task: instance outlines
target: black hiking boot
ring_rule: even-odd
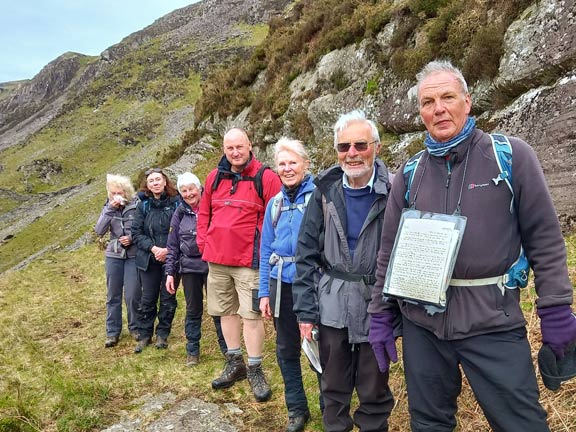
[[[151,338],[145,338],[138,341],[137,344],[134,349],[134,353],[136,353],[137,354],[142,352],[144,348],[150,344],[151,342]]]
[[[167,349],[168,347],[168,343],[167,338],[164,338],[160,336],[157,336],[155,346],[158,349]]]
[[[256,400],[259,402],[265,402],[270,400],[272,393],[271,389],[266,380],[261,364],[252,366],[248,366],[247,375],[251,388]]]
[[[106,338],[105,344],[105,348],[109,348],[113,347],[117,345],[119,341],[119,336],[110,336]]]
[[[307,412],[301,415],[291,416],[289,412],[289,417],[287,426],[284,432],[300,432],[304,431],[306,423],[310,420],[310,414],[311,413]]]
[[[232,386],[235,382],[246,378],[246,366],[242,354],[226,354],[226,365],[220,377],[212,381],[212,389],[224,389]]]

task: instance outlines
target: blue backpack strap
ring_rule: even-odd
[[[510,212],[513,213],[514,209],[514,195],[512,179],[512,148],[508,138],[504,135],[495,133],[490,135],[493,149],[496,161],[500,171],[499,175],[491,180],[497,185],[502,181],[504,181],[508,187],[512,195],[510,206]]]
[[[514,197],[512,167],[512,147],[507,136],[501,134],[495,133],[490,135],[495,158],[500,171],[499,175],[491,180],[497,185],[502,181],[506,183],[512,195],[509,211],[512,213],[514,212]],[[521,246],[519,256],[506,273],[506,279],[504,285],[506,288],[513,289],[518,287],[523,288],[527,286],[530,269],[530,266],[522,246]]]
[[[406,163],[404,167],[403,172],[404,182],[406,187],[405,200],[407,204],[409,204],[410,190],[413,180],[415,174],[421,158],[425,150],[421,150],[421,151],[412,156]]]

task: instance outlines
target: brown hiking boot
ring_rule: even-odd
[[[248,366],[247,373],[248,380],[249,382],[256,400],[259,402],[265,402],[270,400],[272,393],[271,389],[266,380],[261,364],[252,366]]]
[[[226,354],[226,365],[220,377],[212,381],[212,389],[224,389],[232,386],[235,382],[246,378],[246,366],[243,358],[241,354]]]
[[[199,364],[199,355],[189,354],[187,356],[186,362],[186,366],[189,367],[195,366]]]

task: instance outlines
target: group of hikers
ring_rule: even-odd
[[[212,316],[225,362],[224,371],[211,382],[214,389],[227,388],[247,378],[257,402],[269,401],[272,393],[262,367],[265,332],[263,319],[272,319],[276,333],[276,357],[282,375],[288,418],[286,432],[303,431],[311,415],[303,382],[300,357],[303,340],[318,344],[321,372],[317,371],[324,431],[386,431],[395,400],[388,384],[390,362],[399,361],[395,342],[400,336],[411,430],[421,432],[453,431],[456,427],[457,398],[461,390],[463,371],[493,431],[549,431],[546,412],[539,401],[539,391],[520,300],[520,288],[526,286],[529,269],[533,270],[543,347],[553,353],[546,360],[558,369],[576,360],[576,316],[572,313],[573,289],[568,273],[564,240],[539,161],[531,147],[519,138],[488,134],[476,127],[466,81],[461,72],[448,61],[438,60],[429,63],[416,75],[418,109],[426,129],[425,150],[408,160],[394,176],[378,156],[381,145],[377,126],[358,109],[341,115],[333,127],[337,163],[314,177],[309,171],[310,159],[302,141],[282,137],[274,146],[274,171],[255,159],[248,134],[241,128],[228,129],[223,138],[223,157],[202,186],[198,177],[188,171],[178,176],[176,187],[162,169],[149,169],[137,195],[127,177],[107,175],[108,200],[96,225],[97,234],[111,233],[106,252],[107,302],[106,347],[117,346],[122,328],[122,296],[126,301],[128,329],[137,342],[134,351],[140,354],[155,338],[155,348],[166,348],[177,304],[176,289],[182,283],[186,305],[185,326],[188,367],[199,363],[204,290],[208,314]],[[401,259],[398,244],[411,227],[427,226],[432,220],[461,227],[454,256],[439,303],[413,295],[390,290],[391,274],[403,274],[409,259]],[[350,404],[355,390],[359,402],[352,413]]]

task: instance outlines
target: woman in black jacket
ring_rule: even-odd
[[[137,247],[136,264],[142,288],[142,295],[140,304],[138,326],[139,340],[133,352],[138,353],[151,343],[154,332],[154,324],[157,316],[159,321],[156,327],[156,348],[165,350],[168,346],[167,339],[170,333],[177,305],[176,296],[165,289],[165,275],[164,266],[167,254],[166,245],[172,216],[179,203],[178,193],[172,182],[160,168],[146,170],[144,179],[138,194],[140,199],[132,227],[133,240]]]

